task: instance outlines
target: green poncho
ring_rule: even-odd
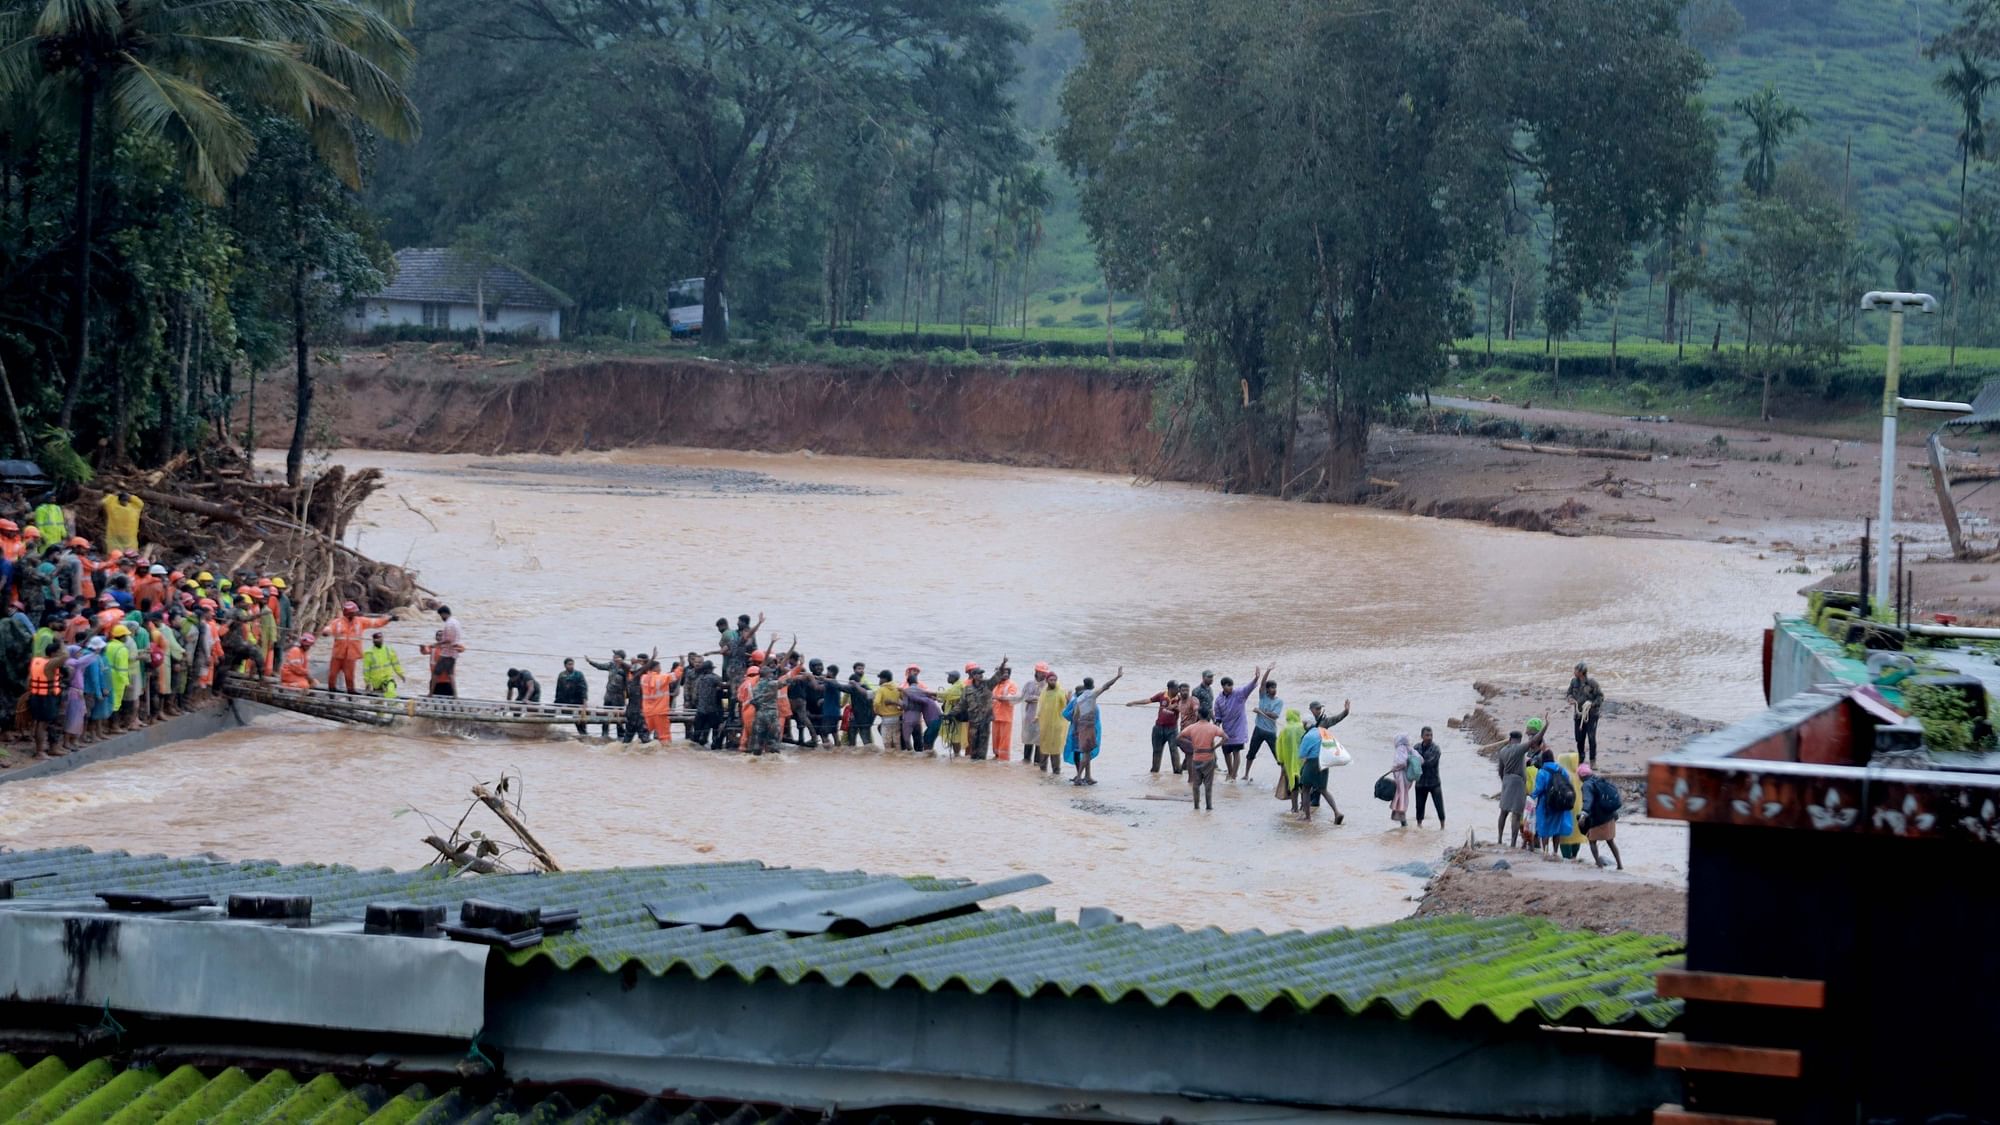
[[[1297,709],[1287,709],[1284,715],[1284,721],[1277,738],[1276,757],[1285,772],[1288,787],[1296,787],[1301,766],[1299,750],[1305,731],[1301,714]]]

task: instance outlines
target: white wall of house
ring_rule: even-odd
[[[424,325],[429,323],[455,331],[471,331],[478,327],[478,310],[470,303],[456,303],[431,307],[431,317],[426,317],[426,302],[366,298],[347,314],[347,324],[350,329],[363,332],[380,325]],[[561,339],[561,319],[559,310],[500,306],[484,325],[488,332],[536,335],[548,339]],[[445,318],[442,325],[435,324],[439,317]]]

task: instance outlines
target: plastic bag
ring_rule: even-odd
[[[1323,769],[1349,765],[1354,759],[1336,739],[1328,737],[1323,740],[1318,756],[1318,765]]]

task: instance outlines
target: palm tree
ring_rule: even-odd
[[[1961,177],[1957,223],[1960,230],[1965,229],[1966,191],[1970,157],[1984,154],[1983,97],[1996,79],[1985,71],[1969,53],[1961,50],[1955,63],[1935,79],[1938,90],[1954,101],[1961,115],[1962,125],[1957,140],[1961,161]],[[1955,300],[1950,318],[1950,366],[1955,368],[1956,329],[1958,320]],[[1953,252],[1950,265],[1952,288],[1957,289],[1959,253]]]
[[[1747,159],[1742,181],[1754,196],[1761,199],[1768,195],[1774,183],[1777,151],[1797,130],[1809,123],[1809,119],[1801,110],[1784,102],[1773,85],[1768,83],[1758,94],[1734,102],[1734,108],[1748,118],[1752,132],[1739,144],[1739,155]]]
[[[117,130],[157,138],[175,150],[191,191],[212,202],[220,202],[225,185],[245,168],[254,146],[251,131],[219,96],[223,92],[262,104],[302,122],[329,166],[351,182],[359,182],[354,129],[361,122],[396,140],[415,136],[416,113],[401,88],[414,62],[414,51],[400,29],[413,19],[412,0],[0,0],[0,101],[33,104],[75,125],[77,149],[74,294],[70,311],[74,336],[58,426],[68,431],[87,362],[95,166]]]
[[[1890,231],[1890,242],[1885,249],[1885,255],[1893,263],[1894,281],[1897,290],[1904,292],[1914,291],[1918,285],[1917,274],[1926,261],[1927,253],[1921,233],[1907,227],[1897,226]]]

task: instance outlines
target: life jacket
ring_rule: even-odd
[[[31,663],[30,694],[37,696],[59,696],[63,690],[63,662],[49,657],[37,657]]]
[[[364,650],[362,663],[364,680],[372,685],[384,682],[403,672],[398,654],[386,644],[380,647],[370,646]]]
[[[641,677],[642,696],[643,700],[642,713],[649,715],[666,714],[670,709],[671,688],[674,681],[667,673],[647,673]]]
[[[54,504],[42,504],[34,508],[31,517],[41,533],[41,542],[46,545],[64,542],[70,537],[62,509]]]
[[[359,614],[349,617],[343,613],[334,617],[323,632],[333,640],[333,655],[338,658],[356,659],[361,656],[363,636],[367,631],[383,627],[389,620],[385,617],[371,617]]]
[[[308,689],[313,686],[310,675],[307,650],[295,645],[286,652],[280,675],[280,681],[283,686]]]

